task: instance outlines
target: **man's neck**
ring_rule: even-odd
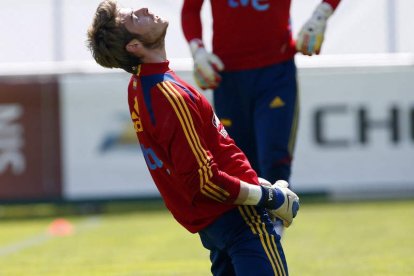
[[[167,61],[165,48],[163,47],[159,49],[154,49],[148,50],[148,51],[144,57],[142,57],[142,62],[145,63],[161,63]]]

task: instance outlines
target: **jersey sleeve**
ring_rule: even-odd
[[[166,152],[172,168],[172,176],[180,180],[183,189],[189,190],[191,201],[201,197],[225,203],[233,203],[240,191],[240,180],[220,170],[207,146],[205,139],[205,129],[204,125],[198,104],[198,95],[192,93],[169,81],[165,81],[157,84],[156,93],[162,93],[158,98],[157,108],[163,111],[156,114],[156,120],[160,122],[159,132],[157,136],[165,152]]]
[[[200,13],[201,13],[201,9],[204,0],[184,0],[181,12],[181,21],[183,33],[185,37],[188,42],[195,38],[202,39],[202,25]]]
[[[325,0],[322,2],[326,2],[326,3],[330,4],[334,11],[336,9],[340,2],[340,0]]]

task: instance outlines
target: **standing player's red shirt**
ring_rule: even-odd
[[[166,205],[177,221],[190,231],[194,233],[202,229],[214,221],[218,217],[236,206],[231,204],[237,198],[240,188],[240,180],[254,184],[258,184],[257,175],[252,169],[244,154],[237,148],[214,113],[212,108],[206,98],[189,85],[183,81],[168,67],[169,62],[139,65],[137,74],[132,76],[130,82],[128,90],[128,99],[131,116],[147,166],[155,183],[163,198]]]
[[[292,58],[296,52],[290,26],[290,8],[291,0],[210,0],[213,19],[213,52],[220,57],[224,64],[226,71],[253,69],[285,61]],[[188,42],[195,38],[202,38],[202,27],[200,15],[201,8],[204,0],[184,0],[181,17],[182,19],[182,29]],[[335,9],[341,0],[325,0],[322,2],[327,2]]]

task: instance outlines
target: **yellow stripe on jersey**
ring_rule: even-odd
[[[165,84],[167,89],[170,93],[174,93],[174,94],[179,102],[176,103],[182,107],[181,111],[185,112],[184,116],[189,120],[185,121],[188,123],[189,131],[194,139],[196,148],[201,155],[204,165],[203,167],[205,179],[208,185],[210,185],[212,189],[222,194],[225,198],[229,196],[229,193],[220,187],[210,181],[210,180],[213,175],[211,168],[209,164],[210,158],[207,154],[206,150],[202,146],[199,138],[195,129],[191,114],[185,101],[180,93],[174,87],[171,82],[166,82],[162,83]]]
[[[225,201],[226,197],[218,193],[207,185],[213,184],[209,180],[208,164],[209,158],[206,152],[202,147],[197,144],[198,137],[195,133],[195,129],[188,109],[180,94],[175,89],[172,85],[168,86],[168,85],[165,81],[158,86],[170,102],[172,105],[180,121],[190,146],[195,156],[198,161],[200,168],[199,173],[201,177],[200,181],[201,192],[207,196],[221,202],[221,201]]]
[[[275,275],[286,275],[286,273],[277,248],[275,240],[273,235],[269,235],[266,229],[265,225],[261,220],[260,216],[257,212],[254,206],[239,206],[238,209],[246,223],[248,224],[253,234],[258,235],[260,239],[264,250],[272,266]]]
[[[203,148],[202,147],[198,136],[194,127],[194,122],[193,124],[191,113],[190,113],[184,100],[180,93],[173,87],[171,83],[167,82],[163,82],[162,84],[171,95],[176,100],[177,106],[179,106],[181,113],[186,120],[185,121],[188,131],[191,135],[192,140],[196,149],[197,153],[200,157],[202,162],[206,164],[209,158],[208,158],[207,154]]]
[[[185,109],[187,116],[188,116],[193,133],[197,134],[196,130],[195,129],[191,114],[188,108],[186,103],[181,95],[174,87],[171,82],[164,82],[170,87],[171,91],[175,92],[182,104]],[[195,137],[197,144],[196,144],[201,150],[201,151],[204,155],[206,160],[209,161],[210,157],[208,156],[206,151],[204,150],[202,146],[199,138],[196,134]],[[213,188],[224,194],[226,197],[229,196],[229,193],[220,187],[212,183],[213,187]],[[213,176],[209,162],[206,162],[209,176],[208,180],[209,179]]]
[[[137,67],[136,73],[137,71],[136,76],[139,76],[141,72],[141,65],[140,63]]]
[[[206,151],[202,146],[199,138],[195,129],[191,114],[183,97],[169,81],[165,81],[157,84],[157,86],[171,104],[179,120],[189,145],[196,159],[199,166],[198,170],[200,177],[200,189],[203,194],[217,201],[222,202],[226,200],[229,195],[229,193],[217,185],[211,182],[211,178],[213,174],[209,163],[210,159]]]

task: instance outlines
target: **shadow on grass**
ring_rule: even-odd
[[[72,216],[87,216],[99,214],[112,215],[131,212],[163,212],[168,211],[161,199],[157,198],[146,198],[103,200],[96,200],[72,202],[39,202],[35,203],[11,202],[4,203],[0,201],[0,222],[8,220],[26,220],[44,218],[51,218]],[[301,205],[311,205],[315,204],[319,205],[338,204],[350,204],[356,200],[332,200],[327,194],[323,193],[307,193],[299,194]],[[391,200],[363,200],[368,203],[373,201],[384,202]],[[395,197],[392,201],[396,201]]]
[[[2,204],[0,201],[0,221],[11,220],[26,220],[42,218],[49,218],[67,216],[88,216],[98,214],[115,214],[133,212],[156,212],[165,211],[166,208],[162,200],[157,198],[157,199],[118,200],[87,201],[77,202],[51,202],[29,203],[12,203]]]

